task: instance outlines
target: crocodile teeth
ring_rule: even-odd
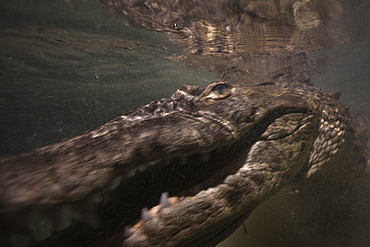
[[[112,181],[108,189],[110,190],[114,190],[120,183],[122,180],[123,176],[120,176],[116,178],[112,180]]]
[[[138,172],[140,172],[144,171],[147,167],[147,165],[141,165],[143,166],[139,166],[137,169]]]
[[[128,238],[132,235],[133,231],[131,230],[131,226],[127,226],[124,228],[124,232],[123,235],[126,240]]]
[[[148,208],[143,208],[141,211],[141,220],[144,222],[146,222],[150,220],[151,218],[151,217],[148,212]]]
[[[128,171],[126,176],[128,177],[132,177],[136,174],[137,168],[135,168],[131,169],[130,171]]]
[[[165,208],[169,206],[168,199],[169,198],[169,194],[166,192],[165,192],[161,194],[160,200],[159,205],[160,203],[161,208]]]
[[[159,161],[153,161],[149,163],[148,162],[147,166],[153,166]]]
[[[160,204],[153,207],[149,210],[147,209],[149,208],[143,208],[141,211],[141,220],[132,227],[127,225],[124,229],[124,238],[128,238],[136,231],[142,226],[142,224],[152,219],[160,210],[162,208],[168,207],[170,205],[179,201],[179,197],[169,197],[168,192],[163,192],[160,199]],[[184,198],[181,200],[185,199],[185,197],[181,197]]]

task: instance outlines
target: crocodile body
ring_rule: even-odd
[[[338,94],[327,94],[310,84],[308,74],[311,68],[306,54],[308,50],[322,47],[330,33],[321,25],[329,19],[343,16],[345,8],[336,1],[161,1],[100,0],[104,4],[113,9],[130,23],[143,28],[167,33],[187,49],[189,64],[213,71],[222,77],[222,81],[214,82],[204,89],[194,86],[183,86],[172,96],[140,107],[117,118],[94,130],[61,142],[14,156],[0,158],[0,234],[5,239],[9,239],[15,231],[29,234],[28,215],[37,212],[49,219],[53,235],[32,239],[35,246],[122,246],[213,246],[223,240],[245,221],[255,208],[291,183],[305,181],[325,171],[341,173],[363,170],[368,158],[368,140],[362,134],[367,128],[353,120],[347,108],[338,101]],[[71,223],[61,227],[59,211],[67,209]]]
[[[194,86],[183,86],[172,97],[148,104],[121,116],[97,129],[68,140],[11,157],[5,157],[0,160],[0,189],[1,211],[7,214],[23,212],[37,208],[47,209],[68,204],[77,207],[95,195],[115,201],[108,206],[101,202],[94,204],[96,217],[102,220],[95,227],[114,231],[106,231],[98,237],[100,241],[113,238],[115,243],[124,241],[124,246],[202,246],[215,244],[226,237],[245,220],[254,208],[277,192],[297,177],[308,177],[342,157],[353,153],[362,158],[355,143],[355,135],[347,109],[333,95],[325,94],[318,89],[305,84],[262,82],[253,86],[239,85],[217,80],[204,89]],[[162,192],[169,192],[172,197],[166,198],[166,202],[149,211],[150,217],[144,219],[122,234],[124,226],[136,222],[131,212],[155,205],[151,197],[158,198]],[[92,237],[84,239],[81,230],[73,239],[68,229],[58,233],[56,239],[51,238],[44,241],[46,246],[65,234],[69,234],[65,245],[77,245],[98,240]],[[148,163],[152,165],[148,168],[132,177],[127,176],[133,169]],[[119,186],[113,189],[109,188],[113,179],[124,177]],[[146,190],[146,180],[154,186],[148,195],[144,195]],[[143,197],[128,197],[132,194],[143,193]],[[121,223],[112,222],[111,217]],[[114,216],[109,216],[114,209]]]

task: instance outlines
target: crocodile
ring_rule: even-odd
[[[337,18],[346,8],[338,6],[338,1],[286,1],[249,1],[203,1],[203,6],[197,1],[173,1],[171,6],[167,1],[100,1],[113,9],[131,23],[142,28],[167,33],[191,52],[192,64],[204,60],[208,70],[218,73],[223,80],[214,82],[204,89],[187,85],[180,88],[173,96],[139,107],[96,129],[58,143],[14,156],[0,158],[0,230],[2,237],[9,238],[15,232],[29,233],[28,216],[36,212],[46,217],[51,222],[53,235],[34,239],[37,246],[213,246],[227,237],[262,203],[292,183],[306,181],[325,171],[344,173],[364,170],[369,156],[367,142],[363,141],[364,136],[346,107],[338,101],[338,94],[326,94],[309,83],[306,52],[310,43],[317,48],[323,41],[326,34],[321,28],[329,15]],[[62,226],[58,213],[66,208],[70,210],[72,224]],[[239,35],[243,30],[251,31],[247,41]],[[319,12],[333,9],[330,14]],[[230,66],[222,66],[231,61]]]
[[[73,138],[28,152],[0,159],[0,213],[3,227],[8,218],[21,220],[25,213],[35,209],[42,209],[45,213],[63,205],[70,205],[83,214],[93,205],[91,198],[103,198],[94,203],[94,216],[99,219],[93,227],[75,224],[38,243],[39,247],[53,244],[69,246],[87,244],[101,246],[122,244],[126,246],[213,246],[227,237],[241,224],[256,207],[293,181],[308,178],[325,169],[340,169],[337,161],[349,157],[356,157],[350,169],[362,169],[366,161],[366,155],[357,140],[348,108],[340,103],[336,94],[327,94],[315,87],[305,84],[267,81],[253,84],[237,84],[225,81],[214,81],[205,88],[186,85],[177,90],[171,97],[152,102],[120,116],[98,128]],[[161,197],[159,205],[155,201]]]

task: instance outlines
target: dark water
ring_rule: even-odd
[[[173,59],[181,55],[181,50],[163,34],[140,30],[123,25],[121,20],[96,1],[62,1],[1,1],[0,40],[0,62],[1,66],[0,79],[0,155],[12,154],[59,141],[63,138],[71,137],[96,127],[138,106],[164,97],[168,97],[184,84],[206,85],[217,77],[208,72],[189,67]]]
[[[147,102],[169,96],[184,84],[204,86],[219,77],[210,72],[189,66],[179,60],[184,49],[173,42],[164,34],[147,31],[123,25],[121,19],[95,1],[52,0],[48,1],[11,1],[3,0],[0,4],[0,152],[0,156],[12,154],[57,142],[64,138],[71,137],[97,127],[121,114]],[[369,246],[370,216],[370,187],[366,176],[357,178],[347,183],[337,177],[322,183],[317,182],[328,174],[323,175],[310,183],[286,188],[255,210],[249,219],[234,235],[219,246]],[[338,23],[348,28],[349,43],[311,53],[311,58],[321,62],[309,75],[313,83],[326,91],[341,91],[343,102],[368,114],[370,110],[370,89],[369,85],[370,71],[370,10],[369,3],[365,3],[361,8]]]
[[[335,47],[312,54],[313,59],[324,59],[324,63],[317,69],[313,71],[311,78],[315,85],[326,91],[333,92],[341,92],[341,101],[345,103],[353,108],[360,109],[366,112],[370,112],[370,73],[369,69],[370,63],[370,20],[369,16],[370,10],[370,4],[367,2],[346,17],[338,21],[338,25],[346,28],[349,42]]]

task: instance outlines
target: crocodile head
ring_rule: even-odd
[[[130,200],[116,199],[97,213],[99,217],[106,219],[108,215],[125,220],[124,224],[136,224],[132,227],[120,228],[121,224],[114,228],[111,221],[101,221],[100,228],[120,229],[120,238],[124,246],[199,246],[214,245],[226,237],[247,218],[253,209],[299,175],[308,177],[338,154],[349,132],[346,110],[332,97],[313,87],[298,84],[266,83],[250,86],[234,85],[224,81],[215,81],[204,89],[194,86],[182,86],[172,97],[145,105],[83,135],[26,153],[0,159],[0,203],[2,211],[29,208],[44,208],[53,205],[78,202],[97,194],[102,195],[113,192],[117,194],[135,194]],[[162,193],[160,204],[148,210],[143,207],[150,196],[159,198]],[[123,211],[128,215],[142,210],[141,221],[121,216]],[[117,176],[121,182],[114,190],[110,184]],[[123,210],[121,204],[130,205]],[[148,207],[154,206],[149,202]]]
[[[168,173],[168,184],[164,191],[171,191],[175,196],[168,198],[165,192],[161,197],[160,204],[149,210],[143,209],[140,221],[134,227],[125,229],[125,240],[123,246],[211,246],[221,241],[235,230],[249,215],[256,206],[270,197],[299,174],[311,175],[321,166],[329,161],[343,143],[348,121],[342,114],[343,109],[337,105],[328,107],[327,102],[334,99],[310,87],[298,89],[291,86],[278,86],[273,83],[266,83],[250,87],[234,86],[226,82],[218,81],[213,83],[201,91],[197,87],[185,86],[179,89],[170,99],[150,104],[138,110],[151,119],[155,111],[161,118],[161,125],[155,127],[151,126],[149,132],[141,132],[144,137],[143,143],[149,143],[152,148],[157,147],[149,157],[157,157],[148,161],[157,161],[154,166],[168,166],[172,173]],[[324,140],[323,136],[332,135],[336,137],[335,144],[328,139]],[[136,111],[126,116],[136,118],[141,115]],[[160,140],[170,141],[165,144],[159,144]],[[183,102],[175,107],[174,102]]]

